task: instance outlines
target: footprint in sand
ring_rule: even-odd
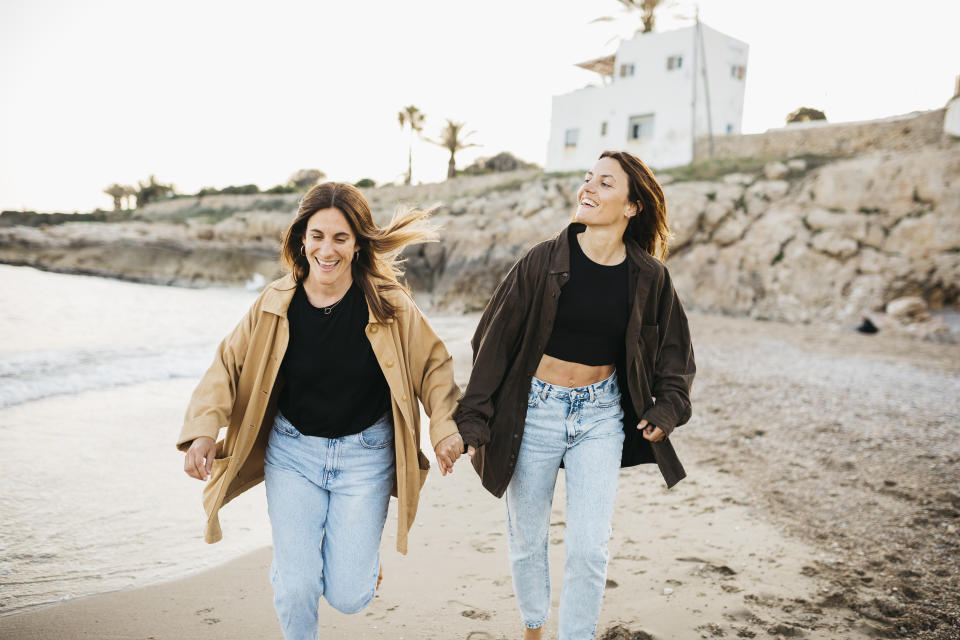
[[[470,609],[461,612],[462,616],[467,618],[479,620],[491,620],[491,614],[487,612],[483,611],[479,611],[474,609]]]
[[[495,550],[495,548],[486,544],[484,541],[474,541],[472,544],[473,548],[478,552],[483,553],[493,553]]]

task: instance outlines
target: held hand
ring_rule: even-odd
[[[435,447],[435,453],[441,472],[444,476],[448,473],[452,473],[454,463],[459,457],[463,451],[464,447],[464,443],[459,433],[455,433],[445,438]],[[473,456],[475,452],[472,446],[468,450],[468,455]]]
[[[204,481],[208,479],[216,453],[216,444],[213,438],[202,436],[193,441],[185,456],[184,470],[189,477]]]
[[[658,427],[648,423],[648,420],[642,419],[637,427],[637,429],[641,431],[644,438],[651,442],[658,442],[666,438],[665,432]]]

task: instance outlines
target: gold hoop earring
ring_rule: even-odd
[[[300,255],[305,256],[305,247],[302,243],[301,246]]]

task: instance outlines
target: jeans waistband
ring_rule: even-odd
[[[393,415],[391,409],[389,409],[372,423],[368,425],[365,429],[378,425],[388,420],[392,425],[392,419]],[[280,421],[290,428],[296,430],[295,426],[287,417],[283,415],[281,411],[277,409],[275,417],[275,421]],[[310,437],[323,437],[321,436],[307,436]]]
[[[549,383],[542,380],[534,376],[531,382],[531,391],[540,395],[545,398],[552,393],[559,396],[568,397],[572,395],[585,395],[591,398],[603,393],[619,393],[616,370],[609,377],[603,380],[589,385],[578,387],[566,387]]]

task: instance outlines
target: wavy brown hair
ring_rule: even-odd
[[[323,209],[335,208],[344,215],[356,239],[356,246],[359,250],[351,265],[353,279],[359,284],[377,320],[381,322],[396,316],[397,308],[381,294],[390,289],[407,289],[398,281],[402,274],[400,254],[404,247],[410,244],[437,240],[437,227],[427,221],[432,211],[411,209],[397,211],[388,225],[382,228],[375,225],[369,204],[358,188],[346,183],[326,182],[312,187],[301,201],[297,214],[285,233],[281,253],[282,263],[292,274],[298,285],[302,283],[309,273],[309,263],[303,252],[307,223],[312,215]]]
[[[624,233],[624,238],[631,237],[650,255],[662,261],[666,259],[668,252],[668,241],[670,237],[664,193],[653,173],[646,164],[634,155],[625,151],[604,151],[599,158],[611,158],[617,161],[628,177],[629,189],[628,199],[638,205],[637,215],[631,217]]]

